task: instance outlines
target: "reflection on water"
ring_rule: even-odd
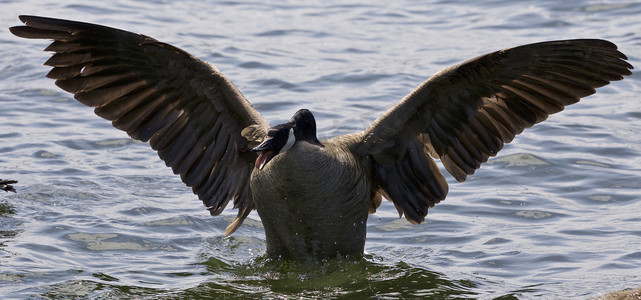
[[[45,79],[45,42],[20,39],[0,30],[0,176],[21,181],[15,194],[0,191],[0,295],[16,298],[299,298],[354,296],[360,298],[592,298],[612,290],[638,287],[641,270],[641,201],[641,135],[640,73],[636,72],[523,133],[461,185],[448,176],[450,191],[447,199],[432,210],[424,224],[415,227],[399,217],[392,204],[386,203],[369,219],[365,259],[341,259],[311,266],[264,260],[265,242],[262,224],[254,213],[232,237],[222,237],[226,226],[236,217],[233,210],[214,218],[146,144],[133,141]],[[5,1],[0,12],[0,28],[18,25],[17,14],[29,13],[96,22],[151,35],[217,65],[273,125],[287,120],[299,108],[307,107],[316,114],[321,138],[363,130],[379,115],[437,70],[499,48],[552,39],[595,37],[613,40],[637,68],[641,65],[637,49],[641,44],[641,3],[608,1],[520,1],[484,0],[468,3],[457,1],[377,1],[346,3],[324,0],[301,3],[180,1],[85,1],[80,5],[69,1]]]
[[[260,260],[254,261],[251,265],[237,266],[230,270],[231,274],[222,274],[221,278],[215,278],[194,288],[178,293],[182,296],[198,295],[204,292],[220,290],[228,290],[233,287],[243,290],[252,290],[269,298],[280,295],[292,297],[316,297],[323,298],[347,295],[361,298],[377,296],[402,298],[435,296],[436,297],[464,295],[471,296],[475,293],[469,290],[477,286],[473,281],[465,280],[453,280],[442,274],[411,266],[401,262],[394,264],[387,264],[376,262],[377,258],[371,256],[364,259],[338,259],[315,265],[305,265],[294,263],[285,263],[278,261]],[[204,263],[212,274],[221,274],[220,261],[210,260]]]
[[[8,242],[18,234],[18,230],[15,230],[16,226],[15,222],[10,222],[11,218],[15,213],[14,208],[8,203],[0,202],[0,218],[3,220],[0,223],[0,251],[4,251],[7,242]],[[2,257],[5,257],[4,253]]]
[[[375,297],[384,298],[430,298],[473,298],[477,295],[473,290],[480,287],[472,280],[449,279],[446,275],[411,266],[401,262],[391,265],[374,262],[375,258],[369,257],[365,259],[339,259],[316,265],[307,265],[262,259],[252,260],[250,264],[230,265],[213,258],[199,264],[205,267],[208,279],[193,287],[179,290],[156,288],[142,288],[117,284],[118,279],[102,274],[91,274],[102,282],[87,280],[60,283],[48,288],[44,295],[48,297],[60,298],[73,297],[107,297],[111,299],[138,298],[191,299],[218,299],[223,298],[248,299],[285,297],[290,298],[333,298],[348,295],[359,299]],[[178,280],[192,276],[188,273],[170,274]],[[509,296],[526,290],[518,290],[504,296],[509,300]]]
[[[16,236],[20,233],[20,224],[13,217],[15,214],[15,209],[8,203],[3,200],[0,200],[0,266],[10,259],[16,254],[7,250],[7,245],[13,241]],[[20,275],[16,274],[6,273],[7,274],[0,273],[0,287],[2,282],[19,282]]]

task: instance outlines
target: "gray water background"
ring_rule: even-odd
[[[288,119],[298,108],[308,107],[317,116],[320,138],[359,131],[419,84],[440,69],[490,51],[538,41],[572,38],[604,38],[615,42],[637,68],[641,67],[641,3],[637,1],[519,1],[497,0],[463,1],[131,1],[38,1],[0,1],[0,178],[19,180],[16,194],[0,192],[0,298],[267,298],[288,297],[457,298],[591,298],[612,290],[641,286],[641,79],[638,73],[604,88],[563,112],[524,132],[464,183],[456,183],[449,174],[450,192],[446,200],[431,210],[426,223],[415,227],[399,217],[388,201],[369,219],[365,261],[336,261],[312,267],[271,262],[264,259],[265,236],[256,213],[229,239],[221,236],[237,212],[230,209],[218,217],[211,217],[196,197],[147,145],[132,140],[43,77],[49,70],[41,65],[50,55],[41,51],[49,42],[23,40],[9,34],[7,27],[19,25],[18,14],[34,14],[98,23],[145,34],[177,46],[213,64],[223,71],[273,125]]]

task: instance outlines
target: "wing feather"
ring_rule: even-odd
[[[618,51],[616,45],[604,40],[566,40],[531,44],[490,53],[441,71],[423,83],[392,108],[379,117],[363,134],[363,140],[357,151],[362,154],[371,155],[374,159],[380,192],[402,209],[407,219],[415,223],[421,223],[427,213],[427,209],[445,198],[447,191],[447,185],[431,156],[440,160],[447,171],[458,181],[463,181],[523,130],[546,119],[549,115],[562,111],[565,106],[578,102],[580,98],[593,94],[597,88],[631,74],[632,67],[624,54]],[[427,196],[425,190],[411,185],[426,185],[432,187]],[[419,152],[414,143],[421,143],[425,146]],[[431,179],[424,174],[428,171],[432,174]],[[416,159],[419,154],[426,160]],[[420,179],[413,181],[412,176]]]
[[[233,197],[235,208],[239,208],[238,217],[225,233],[230,234],[240,225],[253,206],[248,181],[256,155],[248,151],[255,140],[249,141],[240,133],[243,129],[251,126],[257,135],[264,134],[270,126],[228,79],[214,67],[173,46],[158,41],[150,37],[104,26],[86,23],[32,16],[19,16],[26,25],[9,28],[18,37],[55,40],[44,50],[55,52],[44,64],[53,67],[46,77],[54,79],[60,88],[73,94],[79,102],[95,108],[96,115],[112,121],[113,126],[127,132],[132,138],[150,142],[151,147],[158,152],[159,156],[197,194],[213,215],[219,214]]]

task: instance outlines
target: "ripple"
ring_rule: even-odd
[[[159,220],[151,221],[143,223],[143,225],[148,226],[172,226],[181,225],[190,226],[194,224],[195,223],[191,220],[185,217],[174,217],[174,218]]]
[[[35,151],[34,156],[42,158],[55,158],[60,157],[60,156],[50,152],[44,150],[40,150],[36,152]]]
[[[511,240],[502,238],[493,238],[484,243],[484,245],[495,245],[504,244],[512,242]]]
[[[529,210],[531,211],[523,210],[515,213],[515,215],[516,215],[520,217],[536,219],[543,219],[550,218],[554,216],[553,213],[541,211],[537,211]]]
[[[132,139],[112,139],[96,141],[92,140],[84,139],[68,139],[57,142],[58,144],[74,150],[90,150],[112,148],[120,147],[140,142],[135,141]]]
[[[272,70],[277,68],[276,66],[262,63],[258,62],[246,62],[241,64],[238,66],[242,68],[253,69],[257,69]]]
[[[593,195],[588,197],[588,199],[595,201],[604,202],[609,202],[613,201],[613,197],[610,195]]]
[[[254,84],[260,85],[266,87],[273,88],[275,93],[278,89],[282,89],[289,90],[299,92],[304,92],[307,90],[306,89],[296,84],[291,83],[278,79],[263,79],[261,80],[256,80],[251,83]]]
[[[536,166],[549,165],[549,163],[531,154],[527,153],[520,154],[514,154],[500,157],[492,160],[488,162],[488,164],[505,163],[506,167],[529,166]]]
[[[95,148],[109,148],[120,147],[128,145],[138,142],[134,140],[129,138],[127,139],[112,139],[93,142],[94,146],[99,146]]]
[[[336,74],[325,75],[313,81],[317,83],[321,83],[324,85],[332,83],[339,83],[343,84],[350,83],[356,83],[361,84],[375,82],[389,77],[392,75],[386,74],[363,73],[359,74],[350,74],[334,73]]]
[[[171,251],[177,251],[177,249],[169,245],[164,245],[151,242],[143,239],[132,237],[127,237],[122,235],[111,233],[73,233],[66,236],[71,240],[84,243],[86,248],[93,251],[106,251],[121,250],[144,251],[156,250]],[[118,241],[118,240],[126,239],[128,241]]]
[[[265,37],[296,36],[306,36],[315,37],[319,38],[328,36],[328,34],[321,32],[314,31],[308,30],[291,30],[289,29],[285,30],[279,29],[277,30],[270,30],[262,32],[255,34],[255,36],[260,37]]]

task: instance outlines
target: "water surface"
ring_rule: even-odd
[[[19,24],[18,14],[34,14],[93,22],[146,34],[180,47],[221,69],[273,125],[288,119],[299,108],[307,107],[316,114],[321,138],[363,130],[375,118],[435,72],[450,65],[497,49],[538,41],[571,38],[603,38],[615,42],[637,68],[641,65],[641,3],[620,1],[509,1],[505,0],[457,1],[304,1],[132,1],[25,1],[0,1],[0,111],[0,178],[19,180],[16,194],[0,192],[0,294],[14,298],[199,298],[339,297],[409,298],[433,296],[440,298],[591,298],[612,290],[641,286],[641,134],[641,78],[637,73],[602,89],[585,100],[520,135],[464,183],[457,183],[448,175],[451,190],[446,200],[430,211],[427,222],[416,227],[399,218],[392,204],[386,202],[369,220],[365,259],[357,261],[336,260],[319,266],[303,266],[264,260],[265,235],[255,212],[231,238],[221,236],[237,212],[230,209],[218,217],[211,217],[202,205],[146,144],[131,140],[43,77],[49,70],[41,65],[49,55],[41,51],[48,43],[15,38],[5,28]]]

